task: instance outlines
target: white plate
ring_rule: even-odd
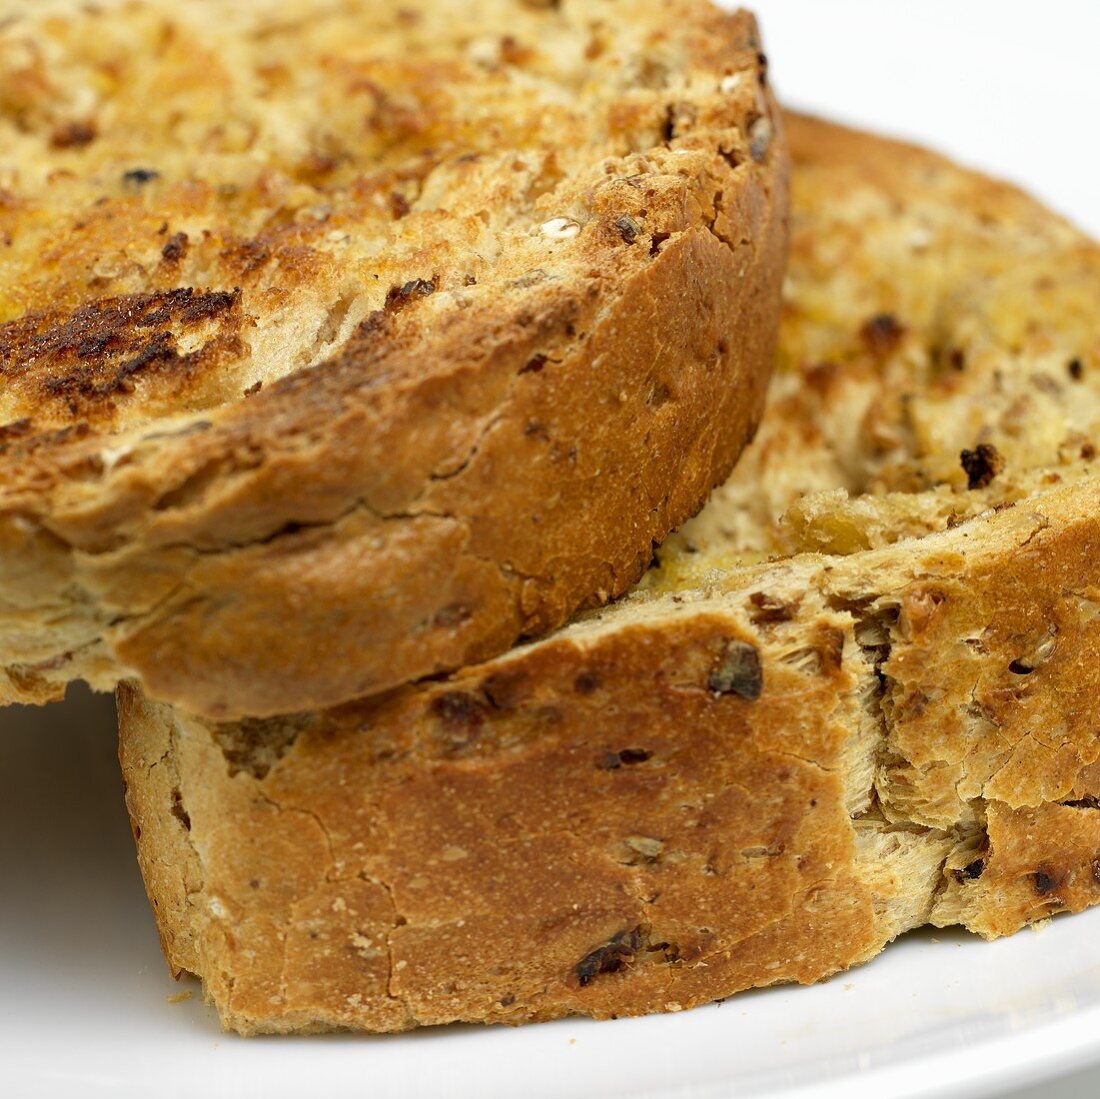
[[[949,932],[906,937],[868,966],[812,988],[762,990],[683,1014],[603,1023],[575,1020],[517,1029],[454,1027],[384,1038],[339,1037],[244,1040],[222,1033],[193,981],[176,986],[165,969],[135,863],[114,754],[112,702],[74,688],[66,705],[42,711],[8,710],[0,734],[0,1049],[0,1092],[17,1097],[79,1095],[82,1099],[198,1095],[206,1099],[369,1096],[373,1099],[627,1097],[781,1096],[785,1099],[900,1099],[982,1095],[1084,1063],[1096,1054],[1100,1023],[1100,909],[991,945]],[[170,1002],[181,990],[193,994],[185,1002]]]
[[[221,1034],[193,984],[175,985],[167,976],[137,873],[115,760],[111,701],[74,689],[67,704],[41,711],[6,710],[0,718],[0,1089],[14,1096],[227,1096],[504,1097],[779,1097],[786,1099],[976,1099],[1100,1060],[1100,911],[1056,921],[1047,931],[990,944],[952,933],[910,935],[868,966],[811,989],[769,989],[685,1014],[598,1024],[574,1020],[516,1030],[459,1027],[390,1038],[239,1039]],[[973,165],[1016,179],[1092,230],[1100,233],[1100,171],[1092,134],[1100,107],[1095,49],[1100,40],[1100,4],[1053,2],[1042,7],[1004,2],[889,4],[843,0],[759,0],[774,79],[791,103],[932,143]],[[169,1002],[181,987],[193,995],[183,1003]]]

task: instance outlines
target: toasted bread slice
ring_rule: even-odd
[[[818,979],[867,959],[909,927],[958,923],[989,937],[1097,902],[1100,774],[1100,479],[1091,467],[1100,358],[1091,319],[1100,311],[1100,249],[1023,195],[920,150],[796,117],[789,122],[795,166],[793,246],[779,368],[759,437],[713,502],[662,549],[662,559],[632,596],[541,641],[443,680],[325,712],[233,725],[209,725],[120,688],[121,753],[138,850],[170,966],[200,974],[226,1025],[243,1033],[343,1028],[386,1030],[457,1020],[520,1022],[577,1013],[601,1017],[686,1008],[753,986]]]
[[[575,0],[557,5],[498,0],[381,4],[143,0],[89,5],[22,3],[0,22],[0,373],[0,655],[6,700],[44,700],[79,676],[102,688],[132,676],[155,695],[211,716],[259,715],[330,704],[490,656],[628,588],[651,560],[653,545],[693,513],[730,468],[758,421],[773,354],[785,244],[785,149],[752,16],[720,12],[702,0]]]

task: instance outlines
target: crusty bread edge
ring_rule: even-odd
[[[728,160],[709,221],[703,214],[623,287],[618,300],[598,314],[588,343],[571,350],[569,378],[603,377],[608,389],[621,382],[624,402],[611,412],[578,393],[576,431],[614,419],[620,439],[606,435],[588,462],[618,478],[644,464],[646,453],[680,455],[645,469],[636,486],[613,488],[606,508],[592,509],[590,475],[564,478],[559,466],[491,497],[435,492],[414,514],[380,514],[363,500],[366,456],[357,461],[346,439],[378,431],[366,414],[345,404],[356,386],[353,360],[315,377],[287,378],[196,430],[144,444],[141,467],[104,466],[100,441],[65,437],[4,458],[12,468],[0,517],[2,572],[24,577],[21,614],[41,632],[63,620],[58,648],[31,662],[13,653],[3,690],[6,701],[40,701],[77,676],[108,690],[121,678],[140,679],[152,695],[215,719],[326,706],[489,657],[518,639],[552,630],[578,609],[624,593],[648,565],[654,544],[699,509],[711,488],[725,477],[759,422],[774,351],[786,249],[788,164],[780,116],[769,91],[760,104],[771,120],[768,148]],[[654,421],[653,439],[633,438],[649,410],[635,380],[678,345],[693,349],[677,364],[686,386],[678,414]],[[518,376],[548,331],[570,328],[577,306],[575,288],[533,325],[521,315],[494,318],[506,337],[497,353]],[[527,380],[506,421],[475,446],[483,465],[517,466],[513,440],[538,429],[539,402]],[[523,513],[533,499],[561,499],[552,524],[522,533],[505,516]],[[714,36],[696,61],[711,67],[722,64],[721,32],[752,17],[713,12]],[[304,426],[325,439],[332,461],[284,449],[282,441]],[[439,343],[438,354],[458,367],[471,360],[470,328],[459,326]],[[348,569],[346,563],[380,540],[386,544],[382,570]],[[427,424],[451,399],[427,386],[417,408]],[[265,530],[235,539],[224,532],[262,510]],[[297,631],[272,631],[288,612],[297,618]],[[549,403],[562,407],[571,397],[565,384]],[[392,635],[380,635],[370,620],[393,623]],[[614,250],[601,244],[601,263],[614,265]],[[347,607],[375,608],[371,615],[348,615]],[[392,596],[395,575],[405,576],[397,599]],[[66,592],[83,593],[71,606]]]

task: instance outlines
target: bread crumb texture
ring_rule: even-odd
[[[633,595],[507,656],[378,700],[265,724],[211,726],[121,690],[122,750],[141,858],[171,965],[200,974],[226,1025],[243,1033],[340,1028],[387,1030],[459,1020],[521,1022],[578,1013],[602,1017],[684,1009],[757,985],[817,981],[867,959],[907,928],[958,924],[991,938],[1100,901],[1100,482],[1095,475],[1100,255],[1094,245],[1022,194],[917,149],[794,117],[794,243],[778,369],[762,429],[733,477],[667,547]],[[961,456],[989,450],[979,485]]]
[[[627,590],[650,562],[654,544],[696,512],[756,429],[773,360],[786,248],[786,147],[752,16],[720,12],[701,0],[469,0],[445,2],[114,0],[85,4],[15,0],[0,18],[0,659],[0,697],[19,702],[55,697],[75,677],[109,689],[124,675],[141,681],[153,695],[220,719],[327,706],[490,656]]]

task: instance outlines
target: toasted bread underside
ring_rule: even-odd
[[[720,12],[701,0],[473,0],[372,4],[140,0],[89,5],[23,3],[0,21],[0,652],[4,700],[45,700],[79,676],[102,688],[131,676],[156,696],[214,717],[269,714],[339,702],[493,655],[625,590],[650,562],[654,545],[692,514],[729,470],[758,421],[773,355],[786,236],[786,153],[752,16]]]
[[[756,985],[814,981],[871,957],[900,932],[922,924],[961,924],[988,938],[1100,901],[1100,480],[1091,471],[1099,361],[1093,318],[1100,313],[1100,250],[1024,195],[912,148],[795,117],[788,122],[794,161],[793,248],[774,397],[752,448],[709,506],[661,549],[661,561],[631,596],[541,641],[446,679],[329,711],[234,725],[208,725],[120,688],[121,753],[140,859],[170,966],[200,974],[226,1025],[242,1032],[356,1028],[386,1030],[458,1020],[521,1022],[577,1013],[601,1017],[686,1008]]]

